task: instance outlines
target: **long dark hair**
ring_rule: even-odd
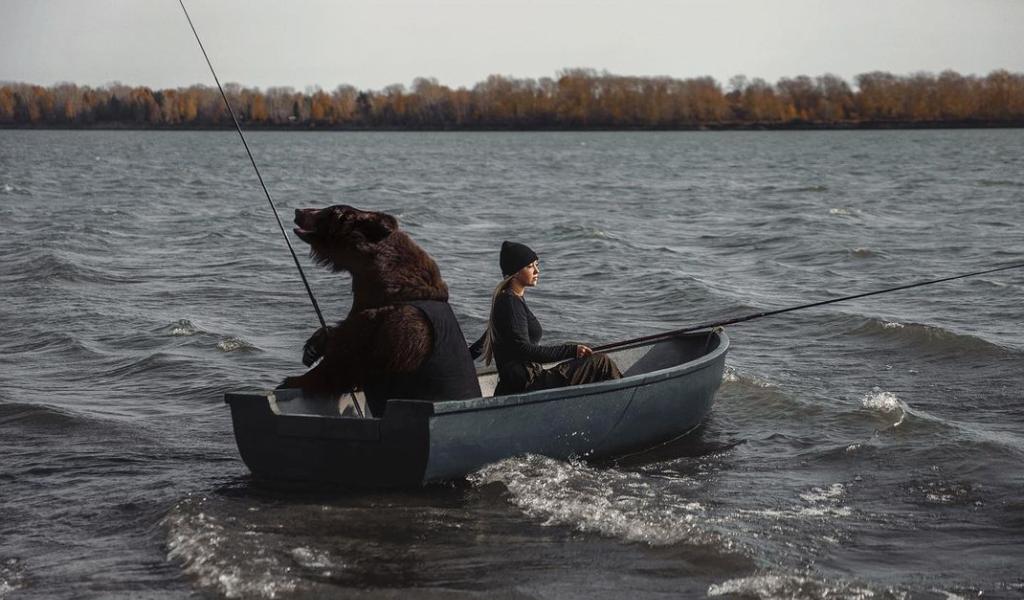
[[[509,283],[515,277],[515,273],[505,277],[496,287],[492,295],[491,307],[489,316],[487,329],[485,335],[483,349],[483,355],[486,366],[491,364],[493,356],[493,342],[495,337],[496,329],[494,321],[494,306],[498,296],[502,293]]]

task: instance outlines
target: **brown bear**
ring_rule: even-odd
[[[463,333],[448,303],[448,289],[434,260],[402,231],[394,217],[381,212],[363,211],[344,204],[321,209],[296,209],[294,233],[310,246],[310,255],[319,265],[352,274],[353,304],[346,318],[326,331],[319,330],[306,343],[304,362],[309,365],[322,355],[322,361],[303,375],[285,378],[279,388],[301,388],[306,397],[333,398],[353,389],[362,389],[373,416],[382,417],[387,398],[450,400],[482,396],[475,370]]]

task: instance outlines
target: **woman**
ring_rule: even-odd
[[[494,395],[513,394],[621,378],[620,372],[612,359],[604,354],[596,354],[586,345],[569,344],[544,346],[539,344],[543,332],[540,324],[527,305],[524,296],[527,289],[537,285],[539,274],[538,257],[528,246],[506,240],[501,246],[500,265],[504,278],[494,291],[487,333],[469,349],[475,360],[482,353],[488,365],[494,358],[500,378]],[[541,363],[565,361],[549,369],[542,368]]]

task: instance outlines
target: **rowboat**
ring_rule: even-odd
[[[699,427],[710,409],[721,381],[730,340],[722,330],[698,332],[624,347],[607,352],[619,366],[624,378],[591,384],[505,396],[492,396],[498,378],[493,368],[477,371],[484,397],[451,401],[388,399],[383,416],[355,416],[352,403],[366,404],[360,394],[348,394],[334,401],[310,401],[298,390],[281,389],[255,393],[227,393],[224,401],[230,405],[235,436],[242,459],[256,478],[281,482],[313,482],[365,487],[404,487],[462,478],[486,465],[510,457],[533,454],[559,459],[579,458],[598,460],[639,452],[683,436]]]

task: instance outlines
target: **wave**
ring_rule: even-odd
[[[32,195],[31,191],[15,184],[5,183],[0,188],[0,195],[19,195],[30,196]]]
[[[853,509],[846,505],[845,498],[847,491],[847,483],[834,483],[828,485],[812,487],[798,495],[800,502],[772,508],[748,509],[739,509],[723,518],[723,520],[745,523],[749,521],[760,522],[759,527],[770,527],[784,521],[799,523],[805,528],[810,528],[809,518],[814,520],[815,525],[824,528],[820,537],[824,540],[835,539],[839,536],[832,522],[838,519],[846,519],[853,515]]]
[[[131,283],[138,280],[123,276],[109,270],[85,265],[78,261],[76,256],[61,256],[52,252],[45,252],[41,256],[31,252],[25,256],[25,260],[5,265],[3,276],[0,280],[9,283],[34,282],[55,280],[71,283],[93,283],[108,284]]]
[[[871,318],[848,332],[858,336],[878,338],[901,345],[914,347],[922,350],[946,354],[987,356],[1008,356],[1014,354],[1013,351],[977,336],[957,333],[935,326],[910,322],[898,322],[875,318]]]
[[[84,381],[108,391],[120,390],[137,397],[165,392],[169,389],[182,390],[194,383],[194,377],[203,375],[201,364],[195,358],[178,353],[166,352],[157,352],[141,356],[135,356],[107,364],[102,370],[78,374],[68,378],[69,382]]]
[[[1024,181],[994,179],[981,179],[977,183],[983,187],[1024,187]]]
[[[5,333],[15,338],[8,342],[0,342],[0,346],[6,354],[54,354],[79,360],[87,358],[102,358],[103,354],[99,351],[89,346],[79,337],[73,334],[61,331],[55,332],[41,332],[37,326],[30,325],[19,327],[10,327]]]
[[[36,427],[51,430],[55,429],[66,430],[88,423],[88,419],[69,411],[53,406],[38,404],[12,403],[7,404],[3,402],[0,406],[0,424],[7,426],[17,426],[29,428]]]
[[[614,238],[598,228],[585,226],[574,226],[556,225],[553,229],[554,233],[561,238],[578,239],[612,239]]]
[[[190,337],[201,334],[206,332],[198,328],[187,319],[180,319],[175,323],[161,328],[161,330],[165,331],[169,330],[169,335],[175,337]]]
[[[908,406],[893,393],[875,388],[872,392],[867,394],[862,398],[861,403],[863,407],[874,412],[894,417],[895,421],[889,426],[893,428],[898,427],[904,422],[909,411]]]
[[[602,243],[602,251],[608,251],[614,247],[619,247],[634,250],[638,248],[628,239],[620,237],[593,226],[575,225],[556,225],[551,228],[549,237],[551,246],[550,251],[559,253],[569,256],[582,251],[572,242],[587,242],[591,243],[598,242]],[[586,248],[585,253],[593,254],[595,248]]]
[[[23,574],[20,562],[16,559],[12,558],[0,563],[0,600],[2,600],[10,593],[22,588],[23,584]]]
[[[732,365],[727,365],[722,378],[723,383],[728,383],[737,384],[746,388],[757,389],[778,388],[777,385],[754,375],[743,373],[738,370]]]
[[[856,248],[848,249],[847,252],[852,258],[864,259],[884,257],[884,254],[873,250],[869,248],[858,247]]]
[[[774,190],[775,193],[788,194],[815,193],[821,193],[826,192],[830,189],[825,185],[820,184],[816,185],[811,185],[786,188],[781,188]]]
[[[710,585],[706,595],[713,597],[724,596],[736,596],[766,599],[787,598],[794,600],[817,600],[827,598],[849,598],[864,599],[869,598],[890,599],[901,599],[907,596],[906,592],[895,588],[873,589],[859,582],[838,579],[832,580],[813,574],[809,571],[801,573],[781,573],[766,571],[749,576],[733,579],[717,584]]]
[[[832,216],[847,217],[860,217],[861,211],[857,209],[848,207],[836,207],[829,209],[828,214]]]
[[[228,353],[238,351],[245,351],[254,350],[257,348],[250,343],[241,339],[233,337],[228,337],[217,343],[216,347],[223,352]]]
[[[599,470],[576,461],[564,462],[533,455],[504,460],[486,467],[468,477],[471,484],[480,487],[497,483],[503,485],[510,495],[510,501],[530,516],[541,520],[547,526],[567,526],[583,532],[591,532],[628,541],[658,546],[682,543],[709,547],[723,553],[733,553],[739,550],[732,540],[714,529],[707,518],[705,506],[698,502],[676,501],[667,505],[649,503],[651,493],[666,498],[685,498],[687,494],[650,488],[688,484],[685,480],[653,480],[640,474],[609,469]]]
[[[197,326],[187,319],[180,319],[173,323],[160,327],[155,331],[177,338],[195,338],[195,345],[214,348],[226,353],[238,351],[245,351],[260,350],[257,346],[239,337],[209,332]]]
[[[186,499],[168,513],[162,522],[167,536],[168,560],[180,564],[184,573],[193,578],[199,587],[215,590],[227,598],[274,598],[296,591],[298,581],[281,573],[286,570],[272,554],[264,553],[257,531],[238,532],[229,524],[204,511],[201,500]],[[244,547],[235,547],[239,556],[228,547],[237,545],[239,537],[245,541]]]

